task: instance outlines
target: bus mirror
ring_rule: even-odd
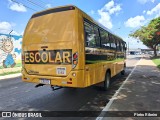
[[[124,48],[126,52],[127,48],[127,47]]]

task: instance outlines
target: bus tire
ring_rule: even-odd
[[[125,75],[126,64],[124,64],[124,68],[121,72],[121,75]]]
[[[125,75],[125,70],[122,70],[121,73],[121,75]]]
[[[111,76],[109,71],[107,71],[105,76],[104,87],[104,91],[108,90],[110,86],[110,82]]]

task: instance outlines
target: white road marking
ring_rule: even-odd
[[[135,66],[131,72],[126,79],[122,84],[120,87],[112,97],[108,103],[102,111],[108,111],[114,100],[123,87],[126,83],[134,71],[141,60],[142,59],[140,59]],[[101,114],[95,119],[98,120],[102,120],[104,115],[105,115],[105,112],[101,112]],[[101,116],[101,117],[100,118],[100,116]]]

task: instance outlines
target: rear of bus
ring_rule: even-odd
[[[29,21],[25,30],[22,43],[22,80],[25,82],[32,82],[38,84],[46,84],[55,86],[76,87],[84,87],[84,57],[83,52],[84,54],[84,49],[82,49],[81,42],[78,38],[78,19],[77,15],[78,11],[74,6],[66,6],[64,7],[54,8],[34,14]]]

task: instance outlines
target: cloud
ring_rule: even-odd
[[[117,11],[118,13],[121,9],[121,8],[120,4],[115,4],[113,0],[111,0],[111,1],[104,5],[104,7],[103,7],[99,10],[98,11],[99,16],[100,14],[100,18],[97,20],[106,27],[110,29],[113,27],[111,20],[111,15],[116,14],[117,14]]]
[[[147,12],[144,10],[143,13],[144,14]]]
[[[9,33],[11,31],[12,27],[13,26],[9,23],[4,21],[5,22],[0,22],[0,33]]]
[[[100,10],[98,10],[98,14],[101,16],[100,19],[97,20],[106,27],[110,29],[111,29],[113,25],[112,26],[111,18],[108,12],[104,12]]]
[[[132,17],[130,18],[125,22],[124,23],[126,27],[136,28],[137,27],[141,26],[145,23],[145,19],[144,16],[137,16],[133,18]]]
[[[11,1],[11,0],[7,0],[9,1],[9,9],[14,10],[12,11],[22,12],[26,12],[27,11],[26,7],[22,4],[19,4]]]
[[[90,12],[91,15],[94,15],[95,13],[94,9],[93,11],[92,9]]]
[[[127,44],[129,44],[129,48],[127,49],[131,50],[140,48],[143,49],[147,49],[148,47],[142,43],[139,39],[137,39],[130,37],[124,37],[123,40],[126,41]]]
[[[13,30],[13,26],[15,26],[15,24],[14,23],[10,23],[5,21],[1,21],[3,22],[0,22],[0,33],[7,34],[8,34],[12,31],[12,33],[10,34],[15,35],[20,35],[18,32],[14,31],[11,30]]]
[[[52,7],[51,4],[46,4],[45,7],[47,8],[51,8]]]
[[[112,0],[106,4],[105,5],[102,9],[103,10],[110,10],[114,5],[114,1]]]
[[[147,15],[151,15],[156,14],[157,17],[160,16],[160,3],[158,4],[153,8],[149,11],[147,11]]]
[[[113,0],[112,0],[106,4],[105,5],[102,9],[101,7],[101,11],[108,12],[110,15],[115,13],[121,10],[121,8],[120,4],[115,4]]]
[[[150,2],[154,3],[156,1],[154,0],[138,0],[139,3],[144,4],[148,2]]]

